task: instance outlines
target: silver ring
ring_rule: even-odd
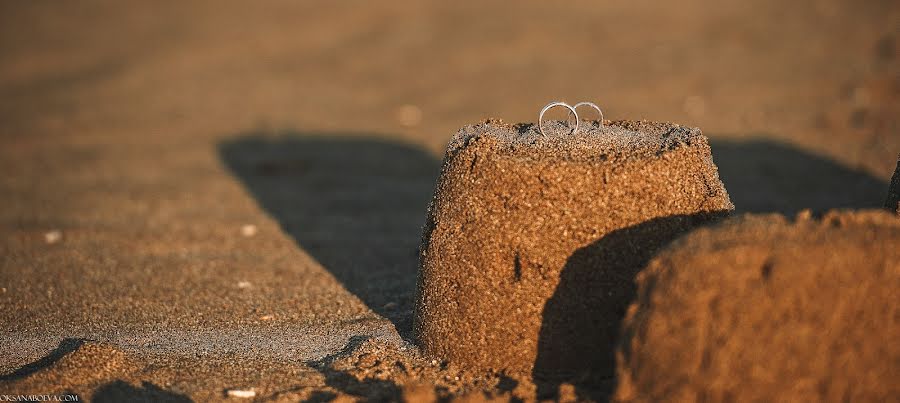
[[[601,126],[603,125],[603,120],[604,118],[602,110],[595,104],[591,102],[579,102],[573,106],[573,109],[577,110],[580,106],[589,106],[596,110],[597,111],[599,115],[599,119],[598,121]]]
[[[573,107],[564,102],[556,101],[550,103],[544,107],[541,111],[539,115],[538,127],[540,132],[542,136],[546,136],[543,130],[542,123],[544,114],[550,109],[554,107],[561,106],[569,109],[570,113],[575,115],[575,126],[569,134],[572,134],[576,132],[579,126],[579,121],[578,117],[577,112]]]

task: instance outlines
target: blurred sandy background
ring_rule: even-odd
[[[7,382],[21,382],[41,366],[24,367],[61,348],[63,339],[108,341],[124,351],[157,359],[165,366],[184,357],[199,361],[229,357],[269,368],[279,361],[298,366],[301,375],[276,377],[263,394],[286,388],[303,397],[312,392],[292,384],[317,377],[307,363],[340,351],[356,336],[402,345],[401,336],[409,338],[417,243],[444,144],[460,126],[490,117],[533,123],[540,108],[550,100],[594,101],[604,108],[606,118],[670,121],[701,128],[713,141],[713,156],[738,211],[795,213],[803,208],[880,207],[900,148],[900,7],[895,1],[687,1],[675,2],[402,2],[97,2],[7,1],[0,4],[0,291],[0,363]],[[182,374],[159,386],[195,398],[214,395],[229,385],[212,371],[206,378]],[[253,377],[238,371],[235,377],[253,385]]]

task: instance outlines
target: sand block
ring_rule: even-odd
[[[900,342],[900,318],[897,307],[900,284],[900,222],[891,213],[875,210],[859,212],[828,212],[820,221],[800,215],[795,223],[778,215],[738,216],[714,227],[697,230],[671,244],[638,275],[638,299],[628,310],[618,370],[619,382],[616,398],[629,401],[888,401],[900,396]]]
[[[595,373],[614,374],[613,346],[625,310],[634,293],[632,278],[658,248],[686,230],[728,213],[734,208],[717,174],[706,139],[698,129],[671,124],[640,121],[615,121],[603,126],[586,122],[577,134],[568,134],[560,122],[545,122],[545,137],[532,125],[507,125],[497,120],[464,127],[450,141],[426,222],[421,249],[415,328],[418,344],[430,356],[480,370],[493,370],[512,375],[569,378]]]
[[[885,204],[885,208],[900,214],[900,155],[898,155],[898,161],[897,166],[893,175]]]

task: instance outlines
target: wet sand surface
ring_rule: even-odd
[[[346,395],[378,400],[480,391],[528,398],[532,385],[500,376],[475,379],[456,368],[420,358],[410,344],[418,243],[444,146],[458,128],[491,116],[510,122],[534,122],[539,108],[552,99],[599,102],[607,118],[669,121],[702,128],[731,199],[739,212],[782,212],[883,206],[900,147],[899,5],[891,1],[709,2],[689,1],[669,4],[642,2],[619,4],[520,2],[516,7],[404,1],[247,5],[192,1],[151,3],[33,1],[0,5],[0,297],[0,392],[52,393],[70,391],[89,397],[144,396],[200,400],[221,399],[229,388],[256,388],[258,399],[327,400]]]

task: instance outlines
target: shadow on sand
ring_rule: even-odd
[[[11,373],[0,376],[0,381],[12,381],[27,377],[34,373],[52,365],[65,356],[77,350],[83,345],[86,340],[73,338],[64,338],[56,348],[42,358],[38,360],[23,366]]]
[[[142,382],[141,386],[134,386],[121,380],[117,380],[104,385],[97,389],[93,396],[92,402],[159,402],[182,403],[191,403],[193,400],[184,395],[166,390],[150,382]]]
[[[375,312],[392,321],[402,337],[410,338],[419,243],[426,210],[439,169],[439,161],[425,150],[414,145],[351,134],[313,134],[287,132],[277,135],[249,134],[219,145],[221,159],[244,184],[262,207],[278,221],[285,232]]]
[[[136,387],[124,381],[118,380],[100,386],[93,394],[92,402],[119,402],[124,401],[147,402],[191,402],[192,400],[186,396],[173,392],[167,391],[149,382],[144,382],[140,387]],[[23,366],[11,373],[0,377],[0,388],[7,382],[12,382],[28,377],[37,372],[47,370],[66,356],[78,350],[89,340],[72,338],[66,338],[61,341],[57,348],[38,360]],[[70,391],[66,391],[60,394],[80,399],[81,397]]]
[[[334,368],[333,364],[336,360],[350,356],[368,339],[364,336],[353,336],[342,350],[317,360],[305,363],[320,372],[325,378],[326,385],[347,394],[365,401],[394,402],[403,401],[401,388],[392,381],[372,378],[367,378],[360,380],[348,373]],[[331,392],[318,392],[305,401],[311,402],[332,401],[336,396]]]
[[[821,212],[835,208],[878,208],[883,205],[888,187],[887,183],[861,170],[847,167],[826,157],[816,155],[787,144],[761,139],[730,141],[723,140],[711,141],[713,159],[718,167],[720,176],[738,212],[775,212],[792,215],[801,210],[808,208],[815,212]]]
[[[538,340],[538,353],[532,375],[538,385],[538,398],[556,398],[559,385],[564,382],[573,384],[580,399],[595,401],[605,401],[615,388],[615,350],[626,309],[635,296],[636,290],[634,279],[637,274],[659,250],[690,229],[727,217],[727,212],[688,215],[679,215],[654,219],[629,227],[613,231],[593,243],[578,250],[570,256],[560,274],[560,281],[554,293],[544,306],[542,324]]]

